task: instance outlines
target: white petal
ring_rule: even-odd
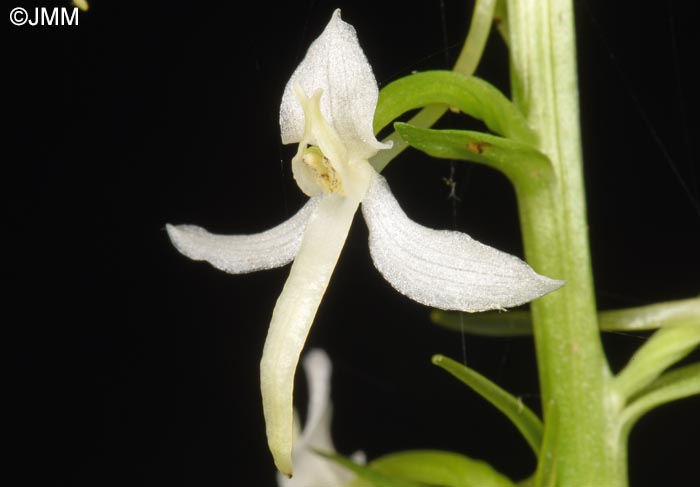
[[[345,241],[355,213],[359,204],[359,200],[332,194],[322,197],[308,222],[301,246],[291,269],[290,274],[278,299],[272,317],[261,361],[261,388],[268,443],[278,469],[285,475],[292,475],[293,413],[293,392],[294,376],[300,354],[319,305]]]
[[[359,44],[354,28],[340,19],[340,10],[336,10],[324,31],[310,46],[305,57],[293,74],[285,89],[280,110],[280,121],[283,143],[295,143],[302,140],[305,126],[303,110],[294,92],[296,85],[307,98],[311,98],[316,91],[321,89],[323,93],[321,97],[321,111],[328,124],[332,126],[346,145],[350,158],[368,159],[378,151],[388,146],[377,141],[373,134],[372,125],[378,94],[378,87],[371,68]]]
[[[420,303],[442,309],[473,312],[510,307],[525,303],[559,288],[564,283],[539,275],[522,260],[483,244],[460,232],[435,230],[424,227],[410,220],[401,209],[391,192],[384,178],[377,175],[371,184],[363,203],[363,213],[370,231],[370,250],[375,266],[393,287],[403,294]]]
[[[293,260],[301,244],[303,233],[309,219],[320,198],[312,198],[290,219],[271,229],[261,233],[249,235],[217,235],[209,233],[201,227],[190,225],[166,225],[167,232],[173,244],[180,253],[194,260],[206,261],[215,267],[229,273],[238,274],[279,267],[285,265]]]

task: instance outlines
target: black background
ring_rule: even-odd
[[[11,464],[22,472],[13,485],[36,485],[42,476],[53,486],[191,486],[274,485],[274,469],[265,443],[257,370],[269,316],[289,268],[232,277],[179,255],[167,241],[164,223],[195,223],[219,233],[249,233],[267,229],[293,213],[304,202],[287,165],[293,150],[279,143],[278,110],[282,89],[310,42],[321,32],[336,5],[356,30],[381,86],[416,69],[442,68],[455,59],[466,31],[470,2],[446,0],[444,28],[439,1],[377,1],[289,1],[279,7],[267,2],[95,2],[77,26],[10,26],[4,55],[9,138],[2,179],[5,259],[9,266],[3,340],[10,363],[5,396]],[[577,1],[583,130],[592,253],[600,308],[622,307],[696,295],[700,286],[698,159],[697,31],[689,3],[668,0],[645,7],[633,2]],[[327,349],[334,360],[334,438],[341,453],[363,448],[370,458],[404,448],[443,448],[483,458],[515,479],[527,476],[535,464],[531,454],[509,422],[476,395],[429,364],[433,352],[462,359],[462,337],[430,325],[428,310],[393,291],[374,269],[368,256],[365,224],[357,218],[307,344]],[[409,151],[384,171],[397,197],[411,218],[436,228],[456,228],[500,249],[521,255],[514,197],[506,179],[485,168],[456,164],[459,200],[455,217],[445,181],[450,165]],[[631,486],[684,485],[698,473],[698,398],[665,406],[642,420],[632,434],[630,452]],[[467,336],[463,341],[468,363],[538,409],[536,371],[530,338],[494,339]],[[506,51],[496,35],[477,74],[508,91]],[[645,337],[641,334],[605,336],[612,366],[618,369]],[[15,2],[25,8],[66,4]],[[464,122],[453,116],[442,125],[462,126]],[[666,149],[679,176],[663,155]]]

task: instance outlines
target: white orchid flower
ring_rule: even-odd
[[[294,427],[294,443],[292,451],[292,457],[296,473],[290,478],[278,472],[277,479],[279,487],[322,487],[343,486],[355,476],[349,470],[321,456],[317,452],[336,454],[331,435],[332,404],[330,398],[330,386],[332,366],[329,357],[323,350],[314,349],[306,353],[302,363],[307,380],[309,400],[306,422],[300,434],[296,413]],[[361,452],[357,452],[352,457],[355,463],[365,464],[365,455]]]
[[[298,213],[280,225],[260,234],[228,236],[214,235],[194,225],[166,226],[170,237],[178,251],[193,259],[207,261],[219,269],[236,274],[278,267],[294,261],[288,278],[274,308],[261,361],[261,387],[268,443],[278,470],[291,477],[293,471],[293,388],[295,372],[304,343],[345,241],[354,216],[360,204],[369,229],[370,252],[375,265],[386,280],[401,293],[418,302],[442,309],[472,312],[511,307],[530,301],[560,287],[562,283],[539,275],[521,260],[475,241],[464,233],[428,229],[413,222],[402,211],[384,179],[369,164],[368,159],[378,151],[390,147],[376,140],[371,129],[378,95],[378,87],[371,68],[358,42],[354,28],[340,19],[340,11],[336,10],[324,31],[314,42],[286,85],[280,111],[280,121],[283,143],[299,143],[298,150],[292,161],[293,174],[300,188],[311,199]]]

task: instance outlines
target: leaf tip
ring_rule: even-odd
[[[445,358],[445,356],[441,354],[436,354],[432,356],[431,361],[433,365],[437,365],[440,366],[443,362]]]

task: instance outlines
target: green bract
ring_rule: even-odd
[[[448,71],[427,71],[408,76],[393,82],[382,89],[374,122],[374,130],[377,132],[404,113],[413,109],[435,104],[447,105],[484,122],[488,128],[494,132],[520,142],[534,144],[537,140],[536,135],[528,125],[522,114],[505,96],[488,82],[472,76],[466,76]]]

